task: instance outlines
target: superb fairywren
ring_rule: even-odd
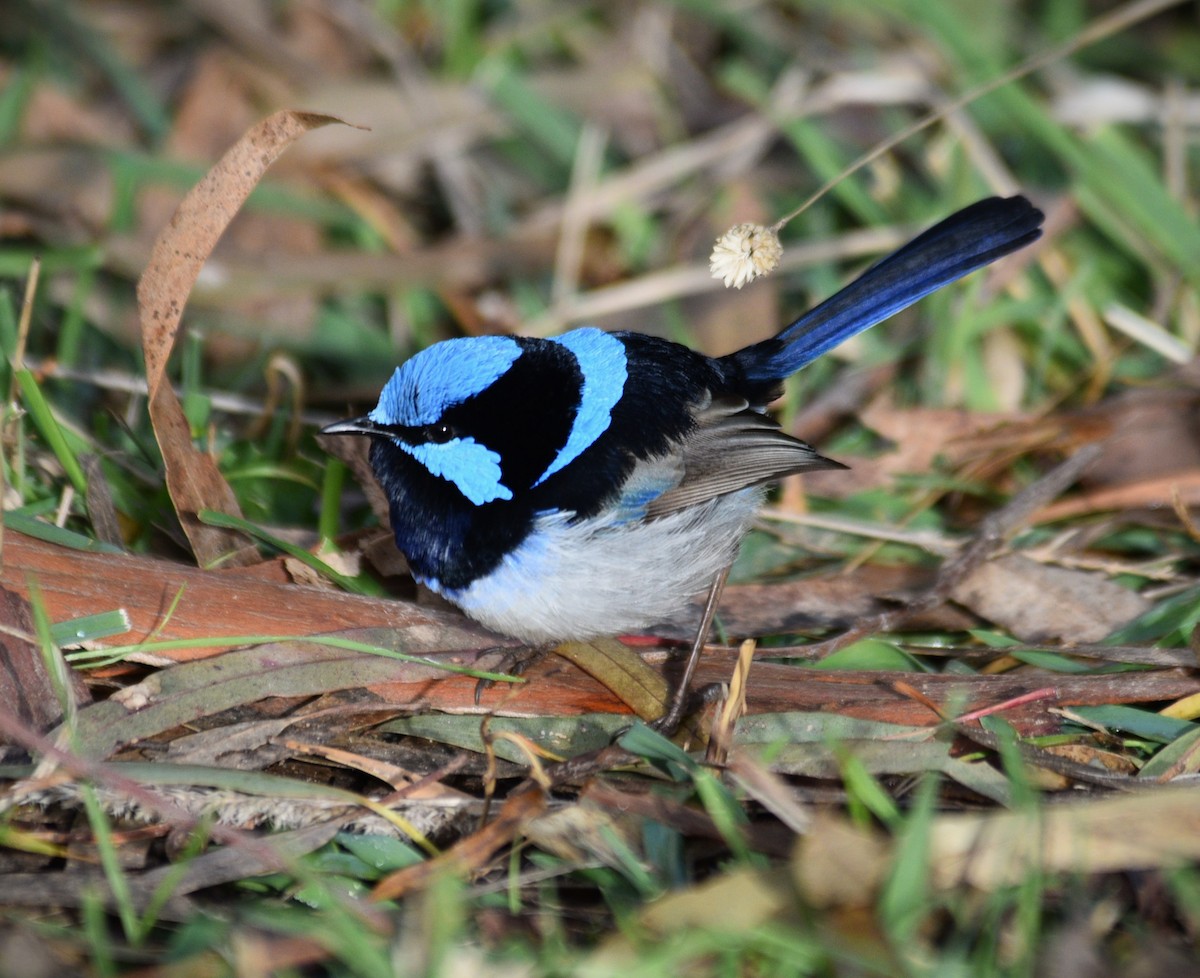
[[[959,211],[868,269],[858,279],[771,338],[716,359],[658,337],[584,327],[551,339],[493,336],[452,339],[431,346],[398,367],[368,415],[329,425],[323,433],[369,435],[371,464],[388,498],[395,539],[416,578],[495,631],[536,643],[634,632],[665,620],[724,574],[764,497],[764,485],[792,472],[841,467],[781,430],[764,412],[788,376],[844,340],[898,312],[927,294],[1039,238],[1043,215],[1022,197],[986,199]]]

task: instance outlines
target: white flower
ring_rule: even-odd
[[[721,279],[726,287],[742,288],[746,284],[776,268],[782,254],[782,246],[774,230],[757,224],[743,223],[734,226],[717,239],[710,257],[710,270],[714,278]]]

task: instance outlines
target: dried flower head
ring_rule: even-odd
[[[774,230],[757,224],[743,223],[734,226],[717,239],[710,257],[710,270],[714,278],[722,279],[726,287],[742,288],[747,283],[774,270],[778,265],[782,252],[782,246]]]

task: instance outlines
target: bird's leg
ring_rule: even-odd
[[[675,732],[683,718],[686,707],[690,685],[700,656],[706,643],[725,584],[731,568],[727,566],[716,575],[709,590],[702,618],[698,629],[682,676],[676,688],[668,710],[654,726],[661,733],[669,737]]]

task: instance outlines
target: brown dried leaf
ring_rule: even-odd
[[[176,737],[167,745],[166,758],[170,763],[178,765],[209,766],[237,770],[261,770],[286,758],[290,751],[276,739],[298,721],[296,716],[286,716],[263,719],[228,723]]]
[[[195,64],[177,98],[171,131],[162,151],[171,158],[202,163],[217,159],[262,117],[262,104],[253,75],[258,70],[218,48],[198,52]],[[219,363],[242,362],[260,346],[283,334],[301,340],[314,321],[318,292],[298,295],[266,294],[231,296],[217,308],[218,322],[229,325],[206,335],[205,356]],[[223,281],[227,267],[239,265],[246,255],[265,255],[285,266],[295,255],[312,255],[320,250],[322,239],[320,223],[308,217],[259,209],[240,210],[206,260],[204,280]],[[170,218],[179,201],[179,193],[166,185],[146,188],[139,196],[136,238],[145,245],[147,256],[156,236]],[[200,305],[213,309],[203,285],[196,285],[188,301],[193,309]],[[294,175],[297,155],[293,152],[273,166],[288,166]],[[253,324],[253,331],[239,330],[239,324]],[[335,138],[344,137],[346,130],[341,126]]]
[[[1133,591],[1111,581],[1102,574],[1042,564],[1018,554],[1010,554],[984,563],[956,585],[952,593],[954,599],[981,616],[1003,627],[1017,638],[1031,643],[1060,640],[1070,644],[1100,641],[1147,610],[1150,603]]]
[[[274,114],[247,132],[184,198],[167,227],[155,242],[148,265],[137,287],[149,394],[153,400],[161,384],[187,297],[209,253],[266,170],[289,145],[309,130],[342,120],[331,116],[285,110]]]
[[[192,443],[190,426],[177,397],[168,385],[161,385],[157,395],[148,403],[151,420],[163,457],[167,487],[178,517],[199,565],[206,568],[248,566],[260,559],[252,543],[243,533],[202,523],[196,514],[205,509],[240,517],[241,511],[232,490],[220,472],[212,456],[196,448]]]
[[[813,817],[811,810],[802,803],[793,787],[778,774],[745,751],[739,751],[728,764],[727,770],[736,783],[748,796],[760,804],[790,830],[798,835],[806,833],[812,827]]]
[[[802,902],[784,868],[761,869],[735,868],[700,884],[670,893],[647,906],[639,916],[639,924],[666,938],[703,929],[710,934],[744,935],[766,925],[814,927],[813,920],[801,913]],[[818,918],[815,927],[823,946],[853,948],[846,958],[862,965],[864,973],[895,974],[904,971],[871,915],[850,911]],[[622,932],[606,940],[588,960],[589,971],[614,975],[636,967],[640,960],[630,938]]]
[[[1093,407],[1065,416],[1065,421],[1082,436],[1104,441],[1104,453],[1088,471],[1084,484],[1091,491],[1133,484],[1152,483],[1162,477],[1200,472],[1200,393],[1182,371],[1166,381],[1165,387],[1128,390]]]
[[[648,905],[640,916],[640,923],[658,934],[677,934],[689,928],[700,928],[735,933],[746,933],[774,919],[787,918],[795,907],[795,896],[786,873],[781,869],[761,870],[746,867],[732,869],[704,883],[671,893]]]
[[[377,901],[397,899],[425,887],[436,874],[448,871],[465,875],[481,868],[491,861],[497,852],[511,841],[529,821],[546,809],[547,797],[539,790],[526,790],[510,796],[501,807],[499,814],[479,831],[464,838],[436,858],[401,869],[383,878],[372,893],[372,899]]]
[[[931,471],[936,467],[939,458],[945,458],[955,465],[979,455],[978,440],[1021,419],[1016,413],[987,413],[953,409],[927,408],[902,408],[897,406],[890,392],[885,392],[860,413],[861,422],[892,443],[892,447],[878,456],[863,458],[838,457],[850,466],[849,472],[842,471],[805,474],[805,487],[815,494],[837,498],[876,488],[892,486],[894,477],[899,474]]]
[[[623,852],[636,847],[640,825],[629,817],[584,802],[569,805],[545,812],[529,820],[524,827],[524,834],[532,843],[562,859],[581,864],[596,861],[616,869],[623,866]],[[620,848],[613,840],[620,840]]]
[[[137,290],[148,386],[150,414],[164,460],[168,490],[198,562],[205,567],[217,562],[242,566],[257,560],[254,549],[240,532],[202,525],[195,514],[204,508],[240,516],[235,497],[211,457],[193,446],[189,426],[180,404],[169,384],[164,383],[167,362],[176,338],[187,298],[208,255],[266,169],[290,144],[310,129],[339,121],[333,117],[282,110],[248,131],[186,196],[154,246]]]

